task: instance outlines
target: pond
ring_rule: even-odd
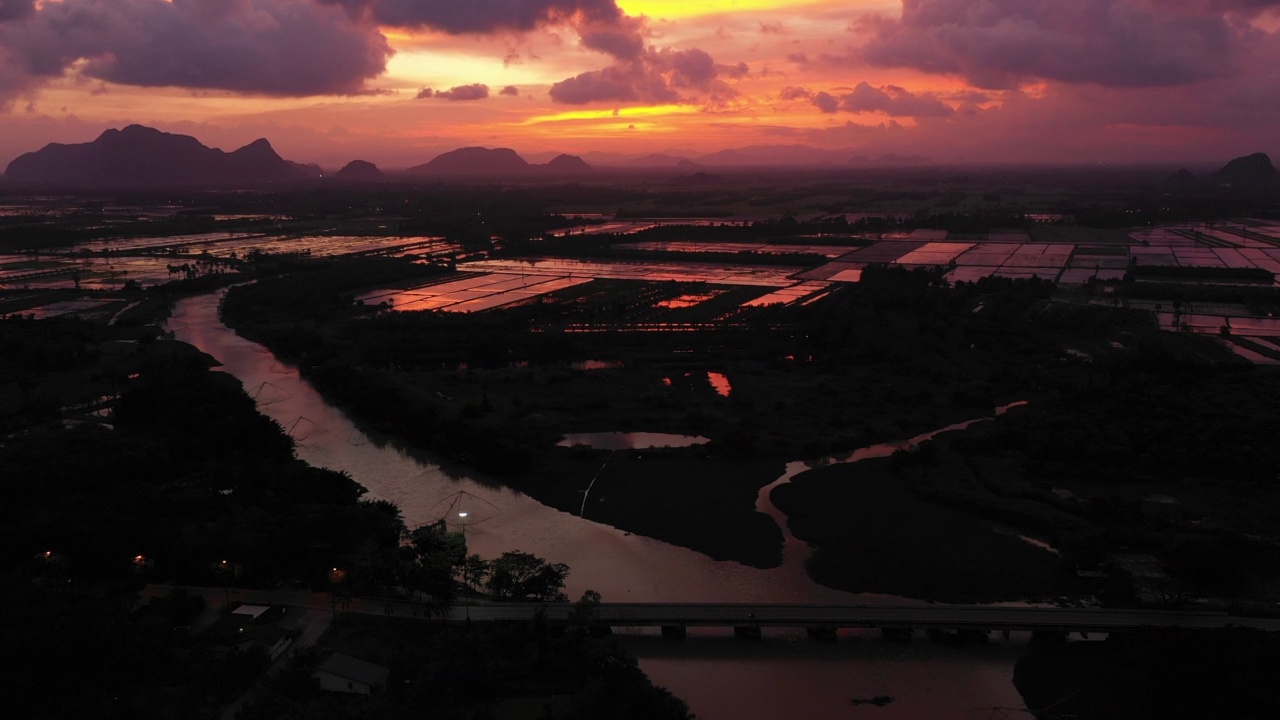
[[[662,433],[644,432],[597,432],[593,433],[569,433],[557,444],[562,447],[585,446],[602,450],[642,449],[668,447],[688,447],[708,443],[709,439],[704,437]]]

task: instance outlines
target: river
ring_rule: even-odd
[[[297,456],[311,464],[345,471],[368,490],[368,496],[396,502],[410,528],[442,518],[465,533],[469,550],[491,558],[509,550],[521,550],[572,567],[565,589],[572,599],[593,588],[608,602],[660,602],[905,603],[914,600],[836,591],[813,583],[802,570],[808,547],[787,533],[786,563],[768,571],[712,559],[690,550],[629,533],[544,506],[525,495],[473,477],[457,477],[362,433],[341,411],[327,404],[306,381],[262,346],[240,337],[220,322],[217,311],[222,292],[180,300],[167,325],[177,339],[189,343],[218,360],[259,402],[260,410],[280,423],[297,439]],[[684,643],[665,643],[645,632],[623,638],[651,678],[685,700],[701,720],[746,720],[873,717],[882,720],[987,717],[992,706],[1022,708],[1022,701],[1011,680],[1014,662],[1027,649],[1022,638],[981,647],[957,648],[931,644],[920,637],[908,644],[882,642],[875,633],[844,633],[837,644],[819,644],[794,634],[768,635],[759,643],[736,642],[721,633],[692,633]],[[894,696],[888,706],[851,705],[849,697]],[[783,520],[762,491],[760,509]],[[785,482],[807,466],[793,462],[779,482]]]

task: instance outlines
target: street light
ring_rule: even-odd
[[[466,520],[468,516],[468,512],[464,511],[459,511],[458,516],[460,519],[462,527],[462,534],[464,542],[465,543]],[[470,628],[470,616],[469,612],[470,604],[470,599],[468,598],[464,600],[464,604],[468,626]]]

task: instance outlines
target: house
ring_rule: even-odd
[[[334,653],[323,662],[311,676],[319,681],[321,690],[368,695],[385,687],[390,673],[388,668],[341,653]]]

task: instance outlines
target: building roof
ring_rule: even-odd
[[[388,668],[341,653],[336,652],[331,655],[318,667],[316,672],[324,672],[370,686],[385,685],[390,672]]]
[[[231,612],[235,615],[246,615],[256,619],[261,615],[271,609],[267,606],[257,605],[242,604]]]

